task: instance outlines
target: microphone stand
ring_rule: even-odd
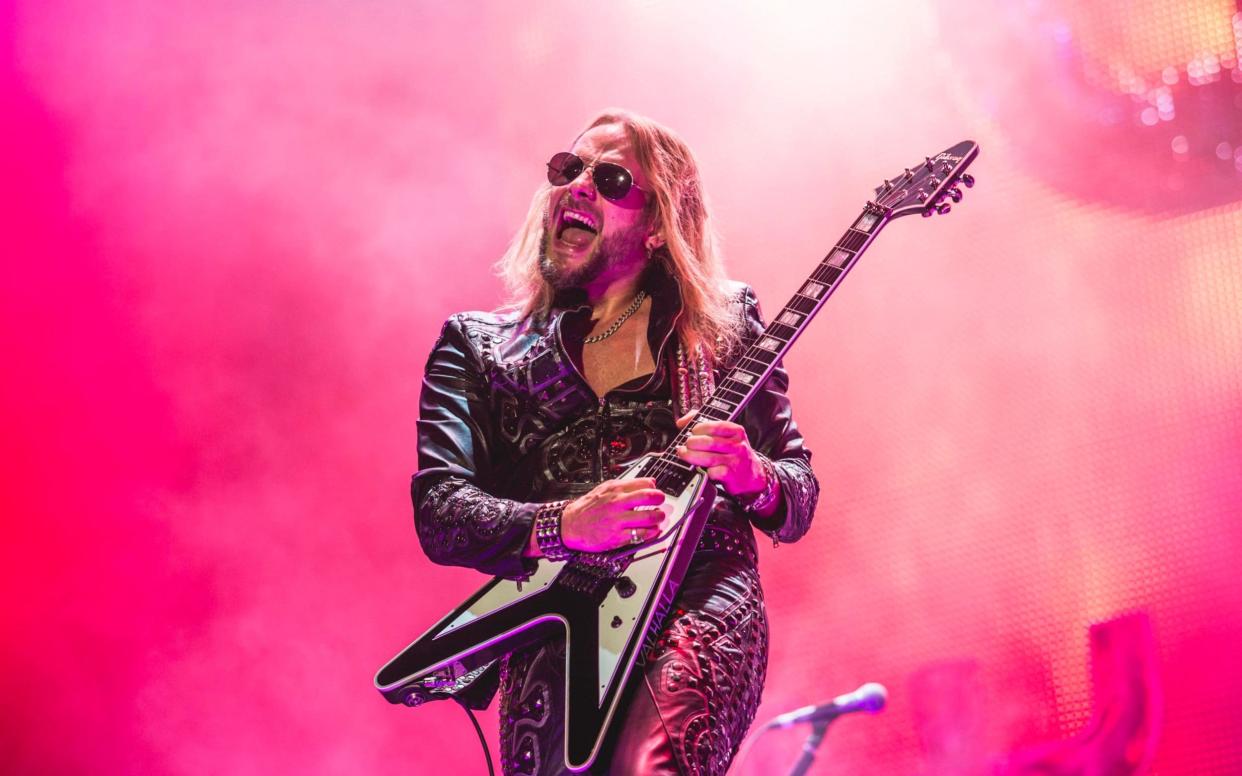
[[[818,748],[821,744],[828,726],[834,718],[826,718],[812,723],[812,730],[804,743],[800,757],[791,770],[789,776],[805,776],[814,761]]]
[[[735,764],[743,763],[757,739],[769,730],[787,727],[791,725],[809,722],[812,726],[811,731],[803,745],[801,755],[790,772],[791,776],[805,776],[813,763],[818,749],[831,722],[841,716],[861,711],[876,713],[884,708],[887,698],[887,689],[876,683],[867,683],[852,693],[835,698],[826,703],[802,708],[775,717],[746,735],[738,749]]]

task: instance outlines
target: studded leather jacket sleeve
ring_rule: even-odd
[[[429,358],[424,375],[418,424],[419,472],[414,476],[411,488],[417,532],[425,554],[436,564],[469,566],[485,573],[515,579],[530,575],[536,563],[522,555],[528,541],[537,504],[496,497],[489,492],[497,476],[492,466],[497,465],[484,368],[459,316],[453,316],[446,323]]]
[[[819,484],[810,466],[810,452],[803,446],[803,439],[792,418],[791,402],[787,394],[789,383],[788,374],[779,361],[769,378],[742,412],[740,423],[746,428],[753,447],[773,461],[782,493],[782,505],[775,515],[765,518],[751,517],[755,526],[770,536],[774,542],[792,542],[802,537],[809,529],[818,498]],[[747,346],[760,336],[764,328],[756,296],[747,285],[741,294],[744,322],[743,343]]]

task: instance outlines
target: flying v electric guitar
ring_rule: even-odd
[[[627,680],[668,611],[702,533],[714,493],[703,470],[681,462],[674,453],[688,435],[692,422],[660,454],[651,454],[633,463],[621,478],[654,477],[671,513],[660,536],[649,543],[611,553],[581,554],[566,562],[539,561],[535,574],[522,582],[496,577],[379,670],[374,685],[389,701],[414,706],[430,699],[449,697],[480,674],[491,662],[516,649],[560,635],[566,639],[565,764],[573,772],[589,769],[597,756]],[[978,144],[965,140],[886,181],[826,257],[720,382],[694,419],[734,421],[769,374],[888,221],[907,215],[946,213],[974,180],[963,172],[978,154]]]

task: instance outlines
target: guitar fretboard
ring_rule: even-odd
[[[687,471],[689,467],[676,456],[676,448],[684,443],[695,423],[706,420],[735,421],[784,355],[838,286],[887,221],[884,210],[870,203],[780,311],[717,384],[713,393],[660,457],[661,464],[672,467],[676,471]]]

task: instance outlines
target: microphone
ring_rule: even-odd
[[[779,729],[802,723],[828,722],[842,715],[863,711],[870,713],[875,713],[883,709],[887,700],[887,689],[881,684],[872,682],[863,685],[853,692],[839,696],[823,704],[806,706],[777,716],[766,725],[766,729]]]

